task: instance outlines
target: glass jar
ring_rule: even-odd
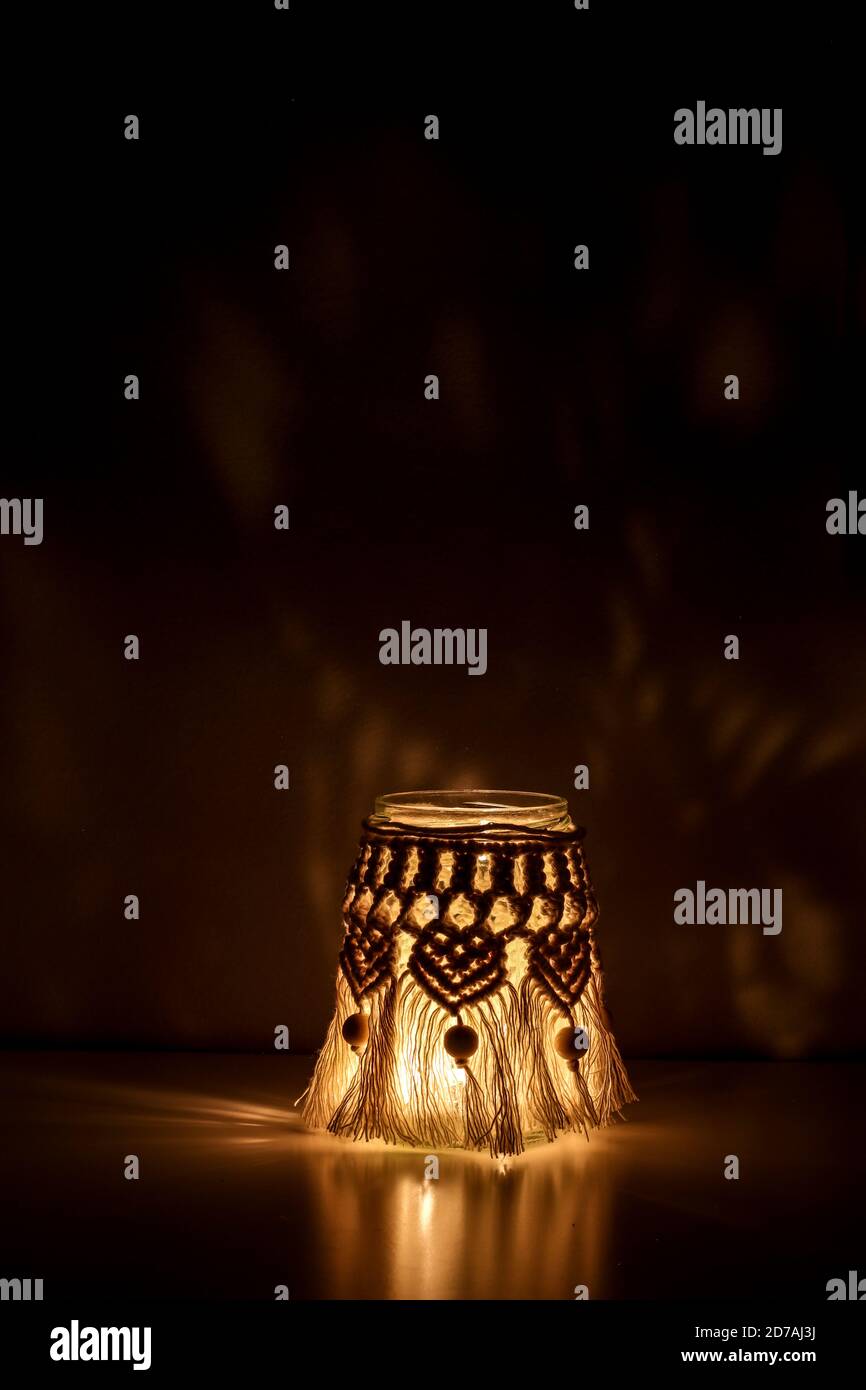
[[[452,1146],[487,1150],[494,1156],[521,1153],[527,1141],[572,1130],[585,1132],[610,1122],[634,1096],[611,1030],[595,933],[598,911],[582,847],[584,831],[572,822],[564,799],[541,793],[472,790],[393,793],[377,798],[373,814],[363,822],[361,843],[345,892],[336,1009],[303,1104],[305,1122],[355,1140],[377,1139],[431,1148]]]

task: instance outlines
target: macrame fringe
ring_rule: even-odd
[[[582,1073],[572,1071],[553,1049],[553,1037],[558,1027],[562,1027],[565,1020],[562,1012],[533,978],[526,976],[521,984],[522,1048],[524,1060],[529,1117],[534,1127],[541,1128],[548,1140],[553,1140],[558,1132],[572,1130],[583,1132],[588,1138],[588,1130],[598,1124],[595,1108]]]
[[[600,972],[593,970],[577,1006],[578,1026],[584,1027],[589,1039],[589,1048],[585,1063],[581,1062],[591,1094],[596,1097],[597,1123],[599,1127],[607,1126],[617,1118],[622,1118],[622,1106],[638,1099],[630,1084],[626,1070],[614,1037],[605,1020],[606,1010],[603,1005]]]
[[[464,1116],[466,1147],[476,1149],[482,1148],[488,1143],[491,1129],[491,1123],[488,1111],[484,1101],[484,1094],[468,1063],[462,1068],[465,1079],[464,1086]]]
[[[343,1040],[342,1027],[347,1017],[356,1010],[353,997],[341,969],[338,969],[336,983],[336,1008],[327,1031],[324,1043],[317,1057],[313,1076],[308,1086],[295,1104],[302,1106],[302,1117],[308,1128],[326,1129],[333,1114],[350,1085],[357,1067],[356,1058]]]
[[[442,1039],[450,1021],[448,1015],[417,986],[407,971],[399,979],[398,1029],[402,1047],[399,1079],[404,1121],[411,1137],[406,1142],[433,1147],[459,1147],[464,1142],[461,1122],[461,1096],[452,1094],[454,1083],[450,1059],[444,1053]]]
[[[348,1091],[337,1107],[327,1126],[330,1132],[357,1140],[379,1138],[394,1142],[411,1142],[400,1122],[400,1105],[396,1090],[396,1044],[395,1013],[398,991],[397,981],[392,977],[383,989],[370,996],[369,1029],[368,1041],[359,1058],[357,1068]]]
[[[517,996],[511,984],[506,982],[499,993],[482,1001],[477,1007],[461,1011],[461,1015],[479,1034],[479,1056],[485,1096],[489,1096],[492,1110],[488,1147],[492,1156],[518,1154],[524,1150],[519,1102],[520,1060],[519,1049],[519,1012]]]
[[[459,1147],[489,1151],[492,1156],[520,1154],[524,1148],[524,1135],[543,1133],[549,1141],[562,1131],[584,1132],[612,1123],[624,1104],[636,1100],[615,1041],[606,1024],[600,973],[594,969],[568,1023],[586,1030],[590,1046],[575,1070],[554,1051],[553,1039],[568,1017],[533,977],[525,976],[517,989],[507,981],[497,993],[460,1010],[460,1020],[478,1033],[478,1048],[470,1063],[459,1068],[445,1052],[443,1038],[455,1017],[428,996],[406,970],[366,997],[363,1007],[368,1014],[368,1042],[357,1058],[342,1037],[343,1022],[359,1009],[341,971],[337,979],[337,1006],[308,1089],[301,1098],[305,1124],[353,1139],[374,1139],[428,1148]]]

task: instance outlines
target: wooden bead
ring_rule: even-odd
[[[580,1047],[576,1044],[586,1038],[582,1031],[566,1025],[555,1034],[554,1045],[557,1052],[562,1058],[570,1062],[579,1060],[581,1055],[586,1051],[586,1047]]]
[[[342,1035],[345,1041],[356,1051],[367,1042],[369,1031],[368,1017],[360,1012],[347,1017],[342,1026]]]
[[[466,1025],[457,1024],[448,1029],[444,1037],[444,1045],[447,1052],[454,1060],[458,1066],[464,1066],[476,1051],[478,1046],[478,1036],[474,1029]]]

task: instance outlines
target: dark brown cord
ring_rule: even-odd
[[[425,994],[451,1013],[499,992],[507,977],[506,941],[520,936],[529,942],[528,971],[564,1015],[570,1014],[586,987],[594,959],[593,925],[598,915],[580,843],[584,830],[526,832],[523,828],[496,824],[480,835],[476,827],[455,827],[429,834],[394,823],[382,828],[365,822],[359,853],[350,875],[344,906],[345,936],[339,959],[356,1002],[395,975],[398,936],[403,931],[415,939],[406,967]],[[438,901],[438,916],[428,920],[423,911],[432,896]],[[485,889],[474,887],[478,879],[490,884]]]

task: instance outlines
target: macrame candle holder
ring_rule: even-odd
[[[552,796],[513,792],[426,792],[395,794],[377,799],[375,814],[364,823],[359,853],[349,877],[343,908],[344,937],[337,980],[337,1007],[302,1105],[305,1123],[356,1140],[379,1139],[416,1146],[485,1149],[495,1156],[521,1153],[527,1140],[608,1124],[634,1096],[612,1033],[594,930],[598,912],[582,849],[583,830],[572,824],[565,801]]]

